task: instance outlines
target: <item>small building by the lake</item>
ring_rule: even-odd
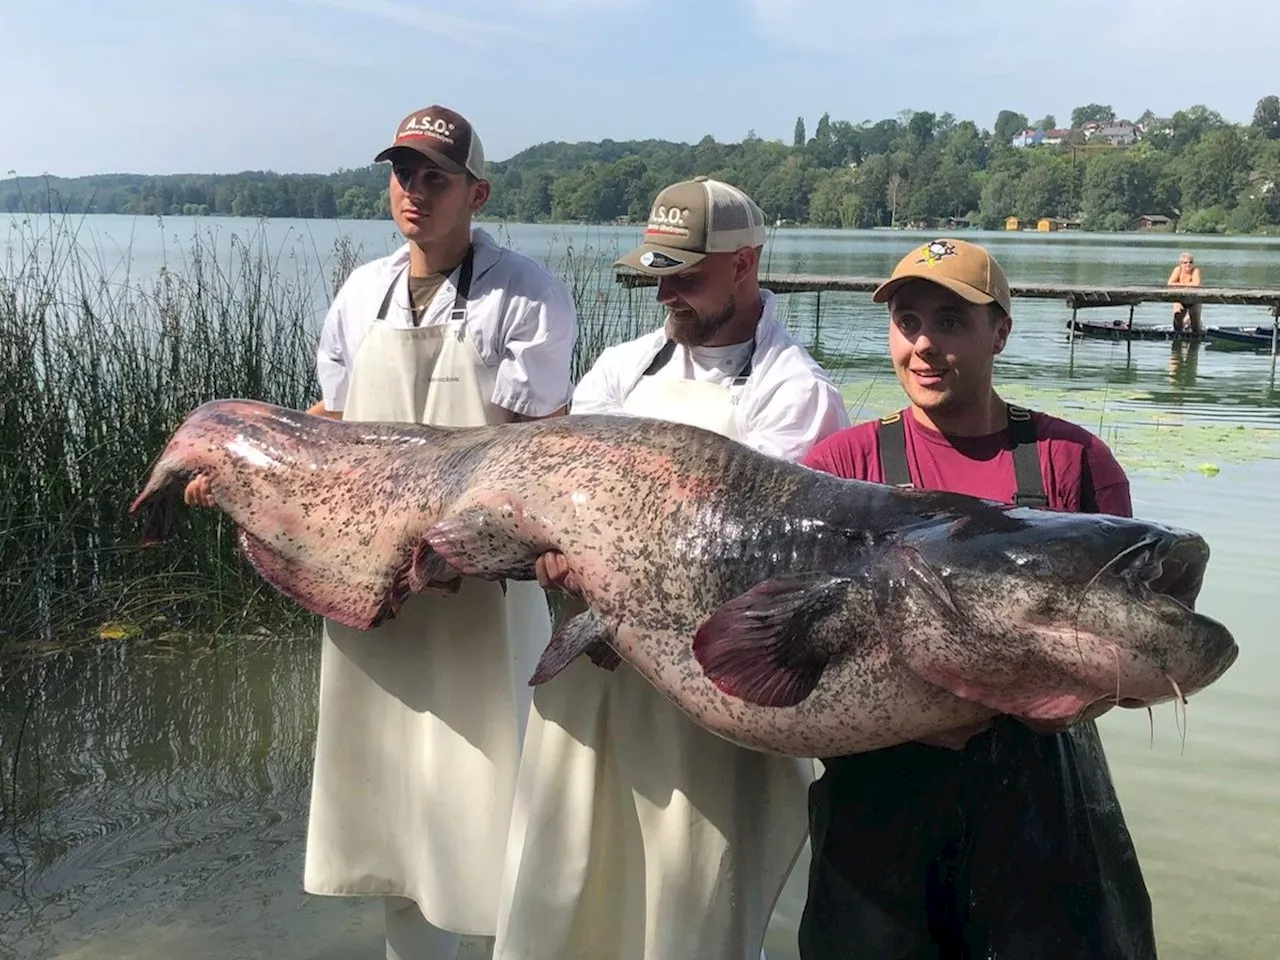
[[[1050,217],[1048,218],[1040,218],[1037,222],[1037,231],[1042,232],[1055,232],[1061,230],[1079,229],[1081,225],[1080,221],[1064,218]]]

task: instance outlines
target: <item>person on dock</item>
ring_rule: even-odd
[[[552,634],[547,596],[536,582],[499,584],[465,577],[449,595],[417,594],[408,599],[395,618],[372,630],[357,631],[326,619],[323,628],[318,727],[303,886],[312,894],[383,897],[387,960],[453,960],[463,935],[492,938],[497,932],[498,902],[531,690],[526,681]],[[351,273],[331,303],[319,337],[316,370],[323,398],[307,412],[347,420],[473,426],[564,415],[571,391],[570,362],[577,334],[576,309],[568,289],[539,262],[501,247],[471,220],[489,198],[481,140],[465,117],[437,104],[414,111],[401,121],[391,144],[374,161],[389,161],[390,209],[406,244],[390,255],[364,264]],[[207,478],[189,485],[187,502],[212,504]]]
[[[1175,330],[1192,332],[1196,334],[1203,333],[1201,316],[1202,304],[1198,303],[1187,304],[1175,303],[1173,307],[1173,326]],[[1180,256],[1178,264],[1173,270],[1167,282],[1171,286],[1201,286],[1201,269],[1194,261],[1192,254],[1184,251]]]
[[[810,789],[811,871],[798,937],[801,960],[1034,957],[1038,960],[1152,960],[1156,957],[1150,900],[1093,719],[1107,709],[1105,704],[1073,719],[1062,732],[1040,731],[1009,717],[940,738],[847,757],[824,758],[825,771]],[[1009,405],[993,389],[993,366],[1012,329],[1010,288],[1000,263],[979,245],[942,238],[908,252],[873,297],[888,306],[890,356],[909,406],[881,420],[862,423],[819,442],[804,460],[808,466],[846,478],[966,494],[1025,506],[1131,516],[1129,483],[1123,470],[1102,440],[1070,422]]]
[[[495,959],[589,957],[593,960],[758,960],[773,908],[807,836],[806,791],[815,771],[812,760],[777,757],[742,748],[694,724],[628,664],[605,652],[579,659],[535,692],[520,781],[524,823],[513,830],[511,862]],[[849,425],[840,391],[777,320],[773,293],[760,288],[758,273],[765,232],[763,212],[745,193],[728,184],[700,177],[664,188],[653,203],[642,244],[617,263],[658,278],[657,300],[668,311],[661,329],[605,350],[575,388],[570,415],[614,414],[698,425],[774,456],[797,461],[819,440]],[[540,582],[567,592],[567,616],[582,610],[565,556],[551,552],[537,561]]]

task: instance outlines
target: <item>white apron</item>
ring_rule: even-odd
[[[536,582],[508,582],[505,598],[499,584],[465,578],[456,596],[412,596],[394,619],[373,630],[358,631],[326,619],[323,632],[317,741],[304,874],[304,889],[314,894],[408,897],[433,926],[464,935],[493,936],[517,771],[532,690],[527,682],[551,635],[546,596]],[[458,298],[451,323],[402,330],[378,321],[363,339],[352,368],[344,419],[472,427],[506,421],[510,415],[489,402],[494,381],[465,331],[464,309],[471,268],[466,264],[458,285]],[[377,318],[384,321],[391,293],[389,289]]]
[[[494,958],[507,960],[758,960],[774,905],[807,836],[807,788],[814,775],[813,761],[771,756],[739,747],[694,724],[626,662],[608,673],[581,656],[557,677],[536,689],[525,747]],[[701,426],[727,436],[735,436],[731,388],[711,383],[643,376],[624,401],[625,413]]]

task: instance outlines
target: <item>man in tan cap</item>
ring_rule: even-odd
[[[825,771],[809,792],[813,864],[799,939],[802,960],[1015,957],[1043,960],[1155,960],[1150,900],[1113,786],[1094,719],[1096,711],[1064,730],[1036,731],[1008,717],[923,744],[908,744],[857,756],[824,758]],[[1103,441],[1075,424],[1007,404],[993,387],[994,360],[1004,349],[1012,328],[1010,287],[1000,264],[980,245],[940,238],[911,250],[874,294],[874,301],[888,304],[890,355],[909,406],[883,420],[862,423],[816,444],[804,463],[846,478],[955,492],[1033,507],[1131,516],[1129,482]]]
[[[813,762],[772,756],[736,746],[692,723],[634,669],[605,653],[594,662],[583,657],[535,692],[520,780],[521,808],[513,834],[495,958],[590,958],[594,960],[758,960],[773,907],[806,837],[806,789],[813,776]],[[644,337],[606,349],[575,389],[570,414],[607,413],[695,424],[778,457],[797,460],[818,440],[848,425],[841,395],[817,364],[775,317],[774,294],[759,287],[758,268],[765,240],[764,213],[746,194],[729,184],[701,177],[664,188],[654,201],[642,244],[618,262],[658,279],[657,300],[667,309],[664,325]],[[561,554],[550,554],[538,561],[541,582],[573,593],[573,576]],[[584,608],[571,599],[566,616]]]
[[[517,771],[531,692],[526,678],[551,636],[547,596],[536,583],[492,584],[471,578],[451,583],[452,593],[415,595],[383,626],[360,632],[326,619],[322,635],[318,725],[304,876],[310,894],[384,897],[387,960],[451,960],[459,951],[461,935],[493,938]],[[571,393],[570,362],[576,336],[576,312],[568,289],[541,263],[502,247],[471,221],[489,198],[481,140],[467,120],[449,107],[434,105],[413,111],[398,124],[392,143],[374,158],[388,163],[391,216],[407,242],[398,251],[357,267],[337,293],[318,336],[317,373],[322,397],[309,412],[339,419],[472,426],[562,415]],[[212,504],[207,478],[191,487],[188,500]]]

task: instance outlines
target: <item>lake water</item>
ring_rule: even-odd
[[[176,647],[109,644],[0,668],[0,957],[381,958],[381,908],[372,903],[305,896],[300,887],[319,646],[257,638]],[[1070,312],[1054,301],[1017,301],[1013,337],[996,370],[1010,398],[1069,415],[1106,436],[1132,475],[1136,515],[1184,525],[1205,534],[1214,550],[1199,608],[1235,630],[1241,658],[1219,683],[1190,701],[1185,738],[1172,704],[1155,712],[1153,736],[1145,713],[1113,711],[1100,721],[1118,789],[1151,888],[1162,958],[1280,957],[1280,694],[1280,647],[1269,601],[1280,584],[1275,491],[1280,484],[1280,403],[1270,356],[1155,343],[1070,342],[1064,328]],[[1280,240],[991,233],[980,234],[1018,281],[1160,284],[1183,248],[1193,249],[1210,285],[1280,288]],[[389,223],[165,220],[162,234],[153,218],[92,217],[79,222],[80,240],[116,278],[138,279],[175,260],[193,230],[215,231],[218,244],[254,231],[282,254],[324,269],[336,235],[349,234],[368,257],[395,248]],[[823,295],[819,324],[812,293],[783,298],[783,313],[831,367],[858,418],[891,410],[902,401],[885,358],[885,315],[865,294]],[[772,270],[883,276],[921,233],[777,231],[767,252]],[[558,262],[567,241],[612,255],[638,239],[639,228],[511,226],[491,228],[523,251]],[[800,863],[775,916],[768,946],[770,958],[793,958],[806,862]],[[1266,323],[1265,309],[1207,306],[1205,324]],[[1168,306],[1140,306],[1136,322],[1168,322]],[[0,222],[0,257],[16,228]],[[1087,316],[1128,316],[1124,307]]]

